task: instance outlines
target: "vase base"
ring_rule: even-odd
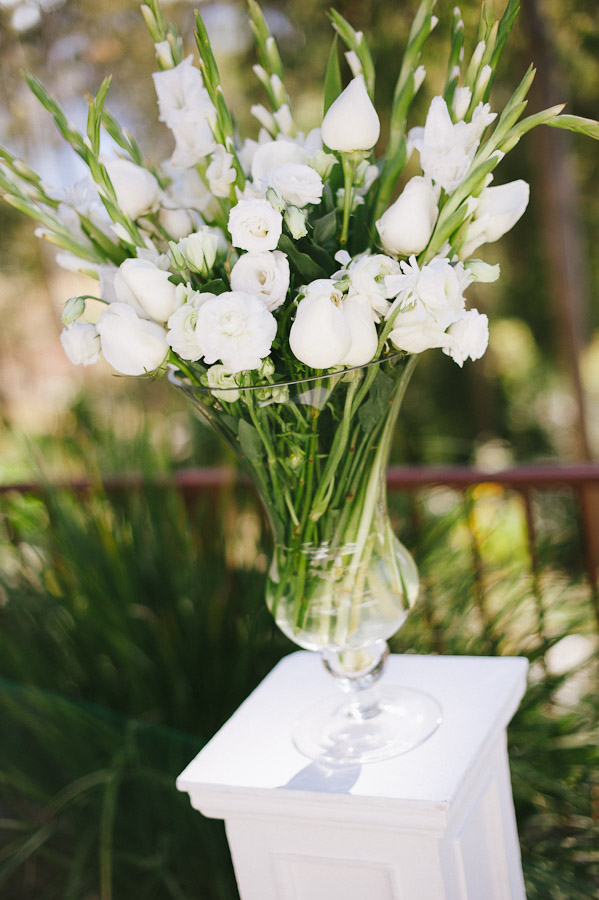
[[[385,760],[406,753],[426,741],[438,728],[442,719],[441,708],[435,699],[418,689],[391,686],[377,689],[375,702],[366,709],[352,698],[333,695],[315,704],[295,725],[292,737],[295,746],[305,756],[327,765],[357,765]]]

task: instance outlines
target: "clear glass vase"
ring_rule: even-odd
[[[434,700],[421,692],[378,686],[387,653],[386,641],[399,629],[418,595],[418,573],[412,557],[394,534],[386,506],[386,470],[393,432],[415,358],[398,354],[381,361],[291,383],[246,384],[247,374],[237,376],[238,384],[210,389],[189,369],[186,374],[173,370],[169,379],[190,396],[202,417],[232,446],[259,492],[271,524],[274,548],[266,586],[266,602],[279,628],[300,647],[321,652],[325,664],[342,690],[307,713],[295,730],[294,741],[302,753],[325,763],[361,763],[385,758],[407,750],[426,739],[440,723],[440,709]]]

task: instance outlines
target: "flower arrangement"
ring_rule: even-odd
[[[488,340],[487,316],[468,306],[464,295],[472,281],[494,282],[500,269],[474,257],[480,246],[497,240],[518,221],[528,204],[529,188],[523,180],[495,185],[495,169],[526,132],[543,123],[599,138],[599,123],[563,113],[560,105],[523,117],[535,70],[530,67],[501,112],[493,110],[488,99],[500,57],[518,11],[518,0],[509,0],[501,19],[492,22],[483,5],[475,50],[465,60],[463,23],[458,9],[453,11],[445,82],[422,123],[408,127],[412,103],[427,74],[420,60],[426,40],[437,24],[433,0],[420,0],[397,77],[383,156],[375,157],[381,126],[375,103],[375,66],[365,38],[334,10],[331,15],[335,35],[324,78],[324,116],[308,135],[297,131],[277,45],[255,0],[247,0],[259,61],[253,68],[269,103],[251,108],[261,127],[256,138],[238,139],[202,18],[196,13],[197,66],[174,26],[165,22],[158,0],[140,7],[155,47],[159,71],[153,75],[160,119],[174,136],[171,158],[153,166],[106,108],[109,78],[90,100],[86,134],[80,134],[35,76],[26,76],[30,87],[89,170],[89,177],[60,193],[49,188],[27,164],[0,147],[0,183],[3,199],[38,222],[37,234],[59,247],[58,264],[88,274],[97,286],[65,303],[61,342],[72,363],[89,366],[102,356],[119,374],[154,377],[166,373],[197,399],[205,416],[241,453],[268,507],[280,553],[270,576],[269,603],[283,629],[309,646],[360,646],[369,638],[369,613],[360,606],[368,581],[383,599],[386,634],[393,633],[415,595],[416,575],[405,551],[387,566],[371,567],[373,557],[392,559],[393,536],[381,516],[380,487],[393,427],[409,376],[420,353],[436,347],[460,365],[483,356]],[[344,90],[338,43],[343,42],[351,77]],[[100,301],[103,309],[94,322],[85,316],[88,300]],[[119,151],[108,158],[100,149],[103,130]],[[413,156],[420,171],[407,180],[403,172]]]

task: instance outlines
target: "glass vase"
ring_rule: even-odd
[[[418,574],[414,561],[393,531],[386,503],[386,470],[393,432],[416,357],[398,354],[358,368],[346,369],[290,383],[250,384],[246,372],[236,376],[237,384],[210,388],[201,384],[191,368],[185,374],[173,369],[169,379],[190,396],[200,414],[233,448],[260,495],[272,529],[274,548],[266,586],[266,602],[279,628],[300,647],[321,652],[325,666],[342,690],[307,712],[294,730],[294,743],[303,754],[325,763],[360,763],[387,758],[412,748],[430,736],[441,721],[437,701],[419,691],[378,685],[388,651],[386,641],[399,629],[418,596]]]

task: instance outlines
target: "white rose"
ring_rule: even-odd
[[[201,293],[196,291],[186,290],[186,301],[169,317],[167,325],[168,331],[166,340],[173,350],[177,354],[183,359],[198,361],[203,355],[204,349],[197,327],[198,312],[201,306],[210,299],[214,299],[215,295],[209,292]]]
[[[125,159],[111,159],[103,162],[115,192],[118,206],[132,219],[136,219],[156,207],[160,198],[160,186],[152,173],[130,161]]]
[[[261,298],[271,312],[281,306],[285,300],[289,286],[290,272],[287,256],[279,250],[274,251],[250,252],[242,255],[232,269],[230,278],[231,286],[233,290],[252,294]]]
[[[282,230],[282,215],[274,209],[268,201],[257,199],[241,200],[241,201],[231,209],[228,222],[228,226],[234,247],[250,251],[260,251],[276,249]]]
[[[268,182],[283,198],[286,202],[300,208],[304,207],[310,204],[319,204],[321,200],[324,184],[317,172],[308,165],[293,163],[286,163],[273,170],[268,176]]]
[[[205,363],[212,364],[219,360],[232,373],[259,368],[263,358],[270,354],[272,342],[276,334],[277,324],[274,317],[267,309],[263,301],[247,293],[233,291],[224,293],[204,303],[198,311],[197,329],[204,351]]]
[[[399,197],[386,211],[376,224],[383,247],[389,252],[403,255],[418,254],[427,246],[433,232],[438,214],[438,193],[427,179],[420,176],[416,176],[409,180]]]
[[[409,143],[419,151],[421,167],[425,176],[439,185],[448,193],[454,191],[467,175],[479,144],[482,129],[496,116],[488,111],[488,106],[481,107],[476,119],[469,123],[462,121],[453,124],[444,97],[433,97],[427,116],[424,128],[411,129],[408,137]]]
[[[311,283],[306,290],[306,296],[299,302],[295,319],[290,330],[289,339],[291,350],[300,361],[314,369],[326,369],[340,364],[350,351],[352,343],[350,327],[343,313],[341,295],[333,281],[322,279]]]
[[[475,309],[471,309],[463,314],[461,318],[449,327],[448,332],[452,342],[442,350],[448,355],[461,367],[466,359],[476,360],[482,357],[487,349],[489,336],[488,323],[488,318],[485,314],[481,314]]]
[[[206,170],[206,175],[212,194],[217,197],[224,198],[228,198],[231,191],[231,187],[236,180],[237,176],[236,170],[233,166],[233,155],[227,152],[222,145],[218,145],[212,153],[211,161]]]
[[[104,309],[99,318],[96,327],[100,337],[102,353],[109,364],[121,374],[137,376],[153,372],[164,362],[169,350],[166,340],[166,330],[158,324],[140,318],[132,307],[125,303],[113,303]]]
[[[520,180],[493,187],[487,187],[482,191],[472,220],[467,229],[465,242],[460,252],[461,258],[466,258],[482,244],[496,241],[512,228],[521,217],[528,206],[530,187],[524,180]]]
[[[357,294],[349,294],[343,302],[343,315],[350,332],[351,340],[351,346],[348,352],[342,359],[342,364],[348,366],[359,366],[364,365],[373,359],[378,345],[378,336],[372,313],[371,305],[368,297]]]
[[[114,291],[119,302],[129,304],[140,316],[160,322],[166,322],[172,313],[180,304],[177,298],[176,287],[169,279],[170,273],[160,268],[148,260],[129,258],[122,263],[114,277]]]
[[[376,144],[380,131],[380,122],[375,109],[368,95],[363,77],[360,75],[352,80],[330,107],[324,117],[321,128],[322,142],[331,149],[342,152],[369,150]]]
[[[60,336],[61,343],[66,354],[72,364],[87,366],[97,363],[100,357],[100,337],[96,328],[93,324],[75,321],[68,325],[62,332]]]

